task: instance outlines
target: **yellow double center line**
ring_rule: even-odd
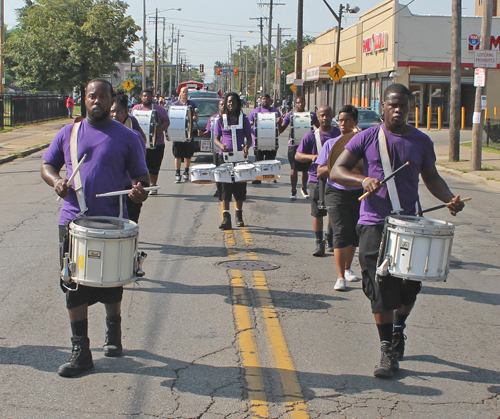
[[[292,358],[275,308],[273,304],[266,277],[263,271],[253,271],[252,286],[256,290],[265,324],[264,334],[274,359],[274,363],[279,372],[284,393],[283,398],[286,410],[292,419],[309,419],[307,409]],[[255,334],[251,318],[251,307],[247,294],[248,290],[243,278],[241,270],[231,269],[231,278],[233,310],[244,371],[246,380],[251,412],[251,418],[269,418],[269,405],[266,398],[264,382],[258,354]],[[238,252],[236,248],[236,239],[232,230],[225,230],[229,256],[233,260],[238,260]],[[247,228],[243,227],[239,229],[247,246],[253,246],[252,236]],[[246,256],[252,260],[259,260],[258,256],[252,251],[246,251]]]

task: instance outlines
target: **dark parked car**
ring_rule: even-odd
[[[201,90],[194,90],[194,89],[188,91],[188,99],[207,98],[220,98],[218,93],[213,91]]]
[[[211,153],[214,148],[210,137],[199,137],[197,133],[198,129],[204,131],[211,116],[219,112],[218,104],[221,98],[217,97],[195,97],[192,99],[196,104],[198,108],[198,122],[193,122],[193,139],[195,152],[204,152]]]
[[[358,108],[358,120],[357,131],[361,131],[374,126],[379,125],[383,122],[380,116],[374,111],[368,108]],[[333,121],[335,126],[338,126],[338,114]]]

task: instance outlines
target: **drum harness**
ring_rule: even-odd
[[[223,125],[224,129],[230,129],[231,131],[232,143],[232,150],[235,156],[238,151],[237,139],[237,135],[236,131],[239,129],[243,129],[243,113],[241,112],[239,116],[238,123],[237,125],[229,125],[228,122],[228,118],[226,114],[222,114],[223,121]],[[246,144],[246,138],[245,141],[245,146]]]
[[[318,205],[317,203],[318,209],[325,210],[327,209],[325,202],[325,197],[326,179],[320,178],[318,177],[319,196]],[[321,137],[320,130],[318,127],[314,132],[316,144],[317,151],[318,155],[321,153],[323,146],[321,142]]]

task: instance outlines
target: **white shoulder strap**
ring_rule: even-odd
[[[387,147],[387,142],[386,138],[385,133],[381,125],[379,129],[378,136],[379,150],[381,158],[383,168],[384,172],[384,177],[386,178],[392,174],[392,169]],[[386,183],[393,210],[393,213],[399,213],[402,209],[400,203],[394,177],[388,181]]]
[[[77,149],[78,139],[78,132],[82,122],[77,122],[79,123],[75,123],[72,129],[70,139],[70,147],[71,163],[74,171],[78,164],[78,153]],[[88,209],[86,205],[84,193],[82,184],[81,180],[80,171],[74,176],[74,187],[80,209],[80,213],[83,217],[84,214]]]
[[[320,154],[322,149],[322,147],[320,131],[319,129],[316,129],[315,132],[316,145],[318,154]]]

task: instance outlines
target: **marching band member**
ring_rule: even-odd
[[[79,172],[87,208],[86,216],[119,216],[119,199],[98,199],[95,194],[119,190],[123,188],[123,181],[128,173],[132,179],[133,189],[128,196],[135,202],[139,203],[147,199],[148,193],[143,187],[149,185],[149,177],[141,138],[138,134],[110,118],[113,95],[112,85],[105,79],[94,79],[87,86],[85,100],[87,115],[80,125],[78,135],[78,161],[85,154],[93,156],[83,163]],[[58,374],[65,377],[73,376],[94,367],[88,335],[88,306],[98,302],[105,304],[107,329],[103,355],[113,357],[120,356],[122,352],[121,333],[121,306],[123,287],[102,288],[79,285],[77,290],[68,291],[61,286],[66,293],[66,303],[71,324],[72,336],[72,354],[68,361],[59,367]],[[75,190],[70,188],[67,179],[60,177],[60,170],[66,164],[67,176],[71,175],[73,169],[70,150],[70,138],[74,124],[66,126],[60,130],[43,156],[41,175],[45,182],[64,200],[59,223],[59,235],[61,246],[61,253],[65,252],[64,245],[68,223],[79,216],[80,208]]]
[[[370,301],[381,343],[381,362],[375,367],[374,376],[381,378],[390,378],[399,367],[399,360],[403,359],[406,336],[403,334],[406,320],[410,314],[422,285],[420,281],[403,279],[389,275],[376,275],[378,255],[384,228],[385,218],[395,211],[403,215],[414,215],[418,196],[419,173],[428,190],[436,197],[444,202],[454,202],[448,208],[453,216],[464,208],[459,196],[455,197],[437,171],[435,164],[436,158],[432,141],[427,135],[407,124],[411,94],[407,87],[397,82],[388,86],[384,92],[382,106],[384,113],[384,121],[381,125],[364,130],[351,139],[331,170],[330,177],[332,181],[349,188],[362,187],[371,194],[362,201],[357,229],[359,237],[359,259],[362,270],[363,290]],[[395,176],[390,196],[387,187],[381,187],[380,182],[384,176],[384,170],[380,159],[387,154],[393,171],[407,161],[411,164]],[[355,174],[351,172],[361,158],[363,160],[364,174]],[[379,145],[387,149],[388,153],[381,152]]]
[[[233,151],[233,130],[235,131],[238,151],[243,151],[245,158],[248,156],[248,150],[252,140],[251,133],[251,127],[248,119],[242,112],[241,99],[237,93],[233,92],[227,94],[224,100],[224,108],[222,117],[219,118],[215,126],[215,144],[220,148],[219,157],[219,163],[223,163],[223,152],[229,152]],[[236,202],[236,227],[244,227],[243,214],[242,215],[243,203],[246,199],[247,186],[247,182],[219,183],[219,198],[223,203],[223,220],[219,227],[220,229],[227,230],[232,228],[230,209],[230,203],[233,196]]]
[[[323,217],[327,216],[327,210],[318,208],[319,196],[319,186],[317,176],[317,167],[316,160],[321,150],[320,150],[327,140],[340,136],[340,130],[332,125],[333,112],[330,106],[321,106],[318,111],[319,128],[305,135],[298,147],[295,157],[296,160],[303,163],[309,163],[310,167],[308,171],[311,206],[311,214],[313,218],[313,227],[316,239],[316,248],[313,253],[313,256],[323,256],[325,253],[325,244],[323,234]],[[329,247],[331,243],[333,233],[330,226],[327,236]]]
[[[298,146],[298,144],[293,145],[290,131],[290,137],[288,145],[288,158],[291,170],[290,176],[291,186],[291,191],[290,200],[296,200],[297,192],[298,173],[302,172],[302,183],[301,192],[304,198],[310,198],[307,190],[308,174],[310,163],[303,163],[296,161],[295,156]],[[282,122],[278,127],[280,135],[289,126],[293,113],[293,112],[287,113]],[[305,99],[300,96],[296,98],[295,105],[295,112],[305,112]],[[318,129],[320,125],[315,113],[312,113],[312,124]]]
[[[146,89],[141,92],[141,98],[142,104],[138,104],[133,107],[133,109],[144,110],[156,110],[158,115],[158,122],[156,144],[155,149],[146,149],[146,161],[149,169],[149,173],[152,187],[157,185],[159,173],[164,155],[165,145],[165,137],[164,132],[167,130],[170,123],[167,111],[161,106],[153,103],[153,93],[151,89]],[[157,195],[157,190],[152,190],[151,195]]]

